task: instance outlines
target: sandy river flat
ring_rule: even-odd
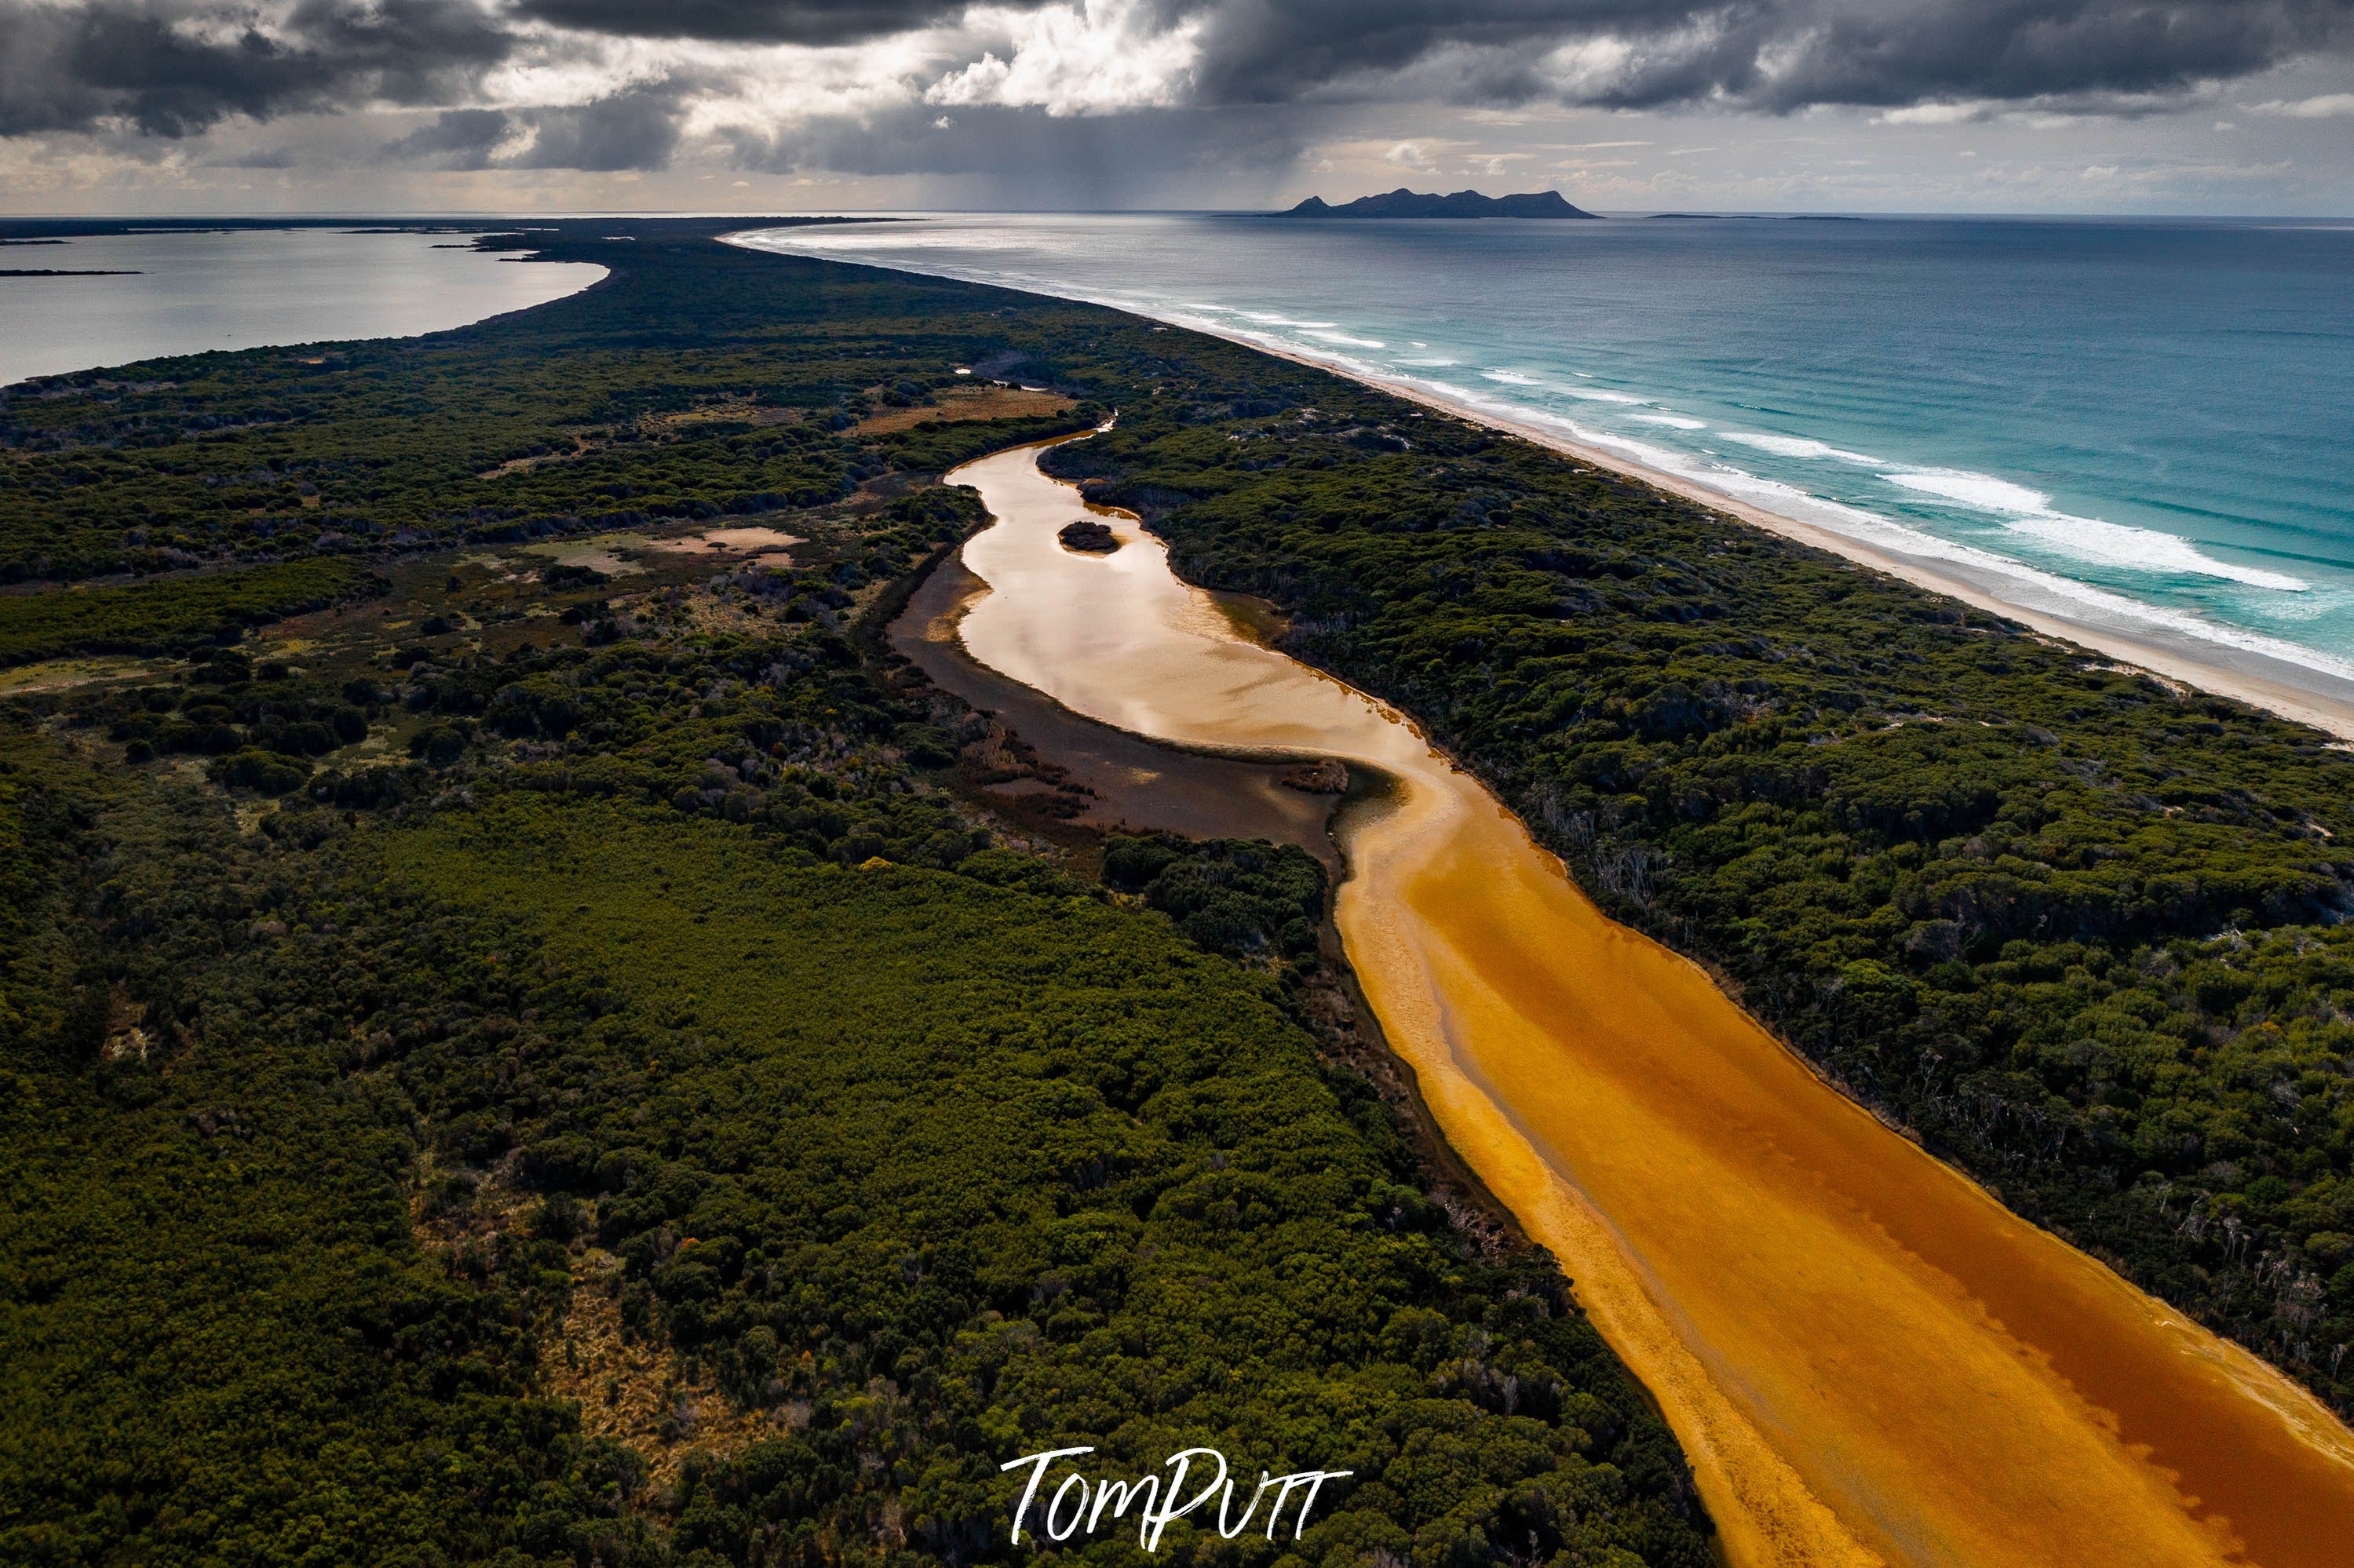
[[[1509,813],[1398,715],[1349,687],[1246,640],[1231,617],[1169,573],[1164,550],[1129,518],[1104,512],[1124,546],[1104,557],[1061,549],[1055,531],[1089,509],[1023,450],[979,461],[951,477],[979,486],[997,522],[966,545],[963,560],[990,590],[970,600],[957,629],[972,658],[1103,724],[1193,747],[1338,757],[1397,781],[1382,802],[1344,815],[1338,925],[1360,981],[1449,1141],[1532,1235],[1559,1255],[1596,1325],[1656,1394],[1684,1443],[1733,1563],[2147,1568],[2238,1562],[2308,1568],[2354,1562],[2354,1435],[2291,1383],[2009,1211],[1827,1086],[1687,961],[1605,918]]]

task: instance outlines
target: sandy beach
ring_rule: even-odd
[[[2248,703],[2354,744],[2354,683],[2298,664],[2187,635],[2132,632],[2016,602],[1998,592],[1999,577],[1976,579],[1948,562],[1885,552],[1828,528],[1773,512],[1626,457],[1402,380],[1367,375],[1305,355],[1290,355],[1244,336],[1230,335],[1227,341],[1339,376],[1469,422],[1501,431],[1753,525],[1827,551],[1933,592],[1948,596],[2170,683]]]

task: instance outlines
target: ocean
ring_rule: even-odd
[[[474,250],[464,234],[377,233],[304,228],[133,232],[76,238],[63,243],[0,245],[0,269],[109,271],[114,276],[0,278],[0,387],[31,377],[161,356],[281,344],[411,335],[447,329],[564,296],[598,281],[603,269],[581,264],[525,264]]]
[[[2354,223],[1659,217],[1589,222],[1319,221],[1256,215],[945,216],[852,228],[793,228],[737,237],[758,248],[882,264],[1103,302],[1424,389],[1575,439],[1966,579],[2014,604],[2176,646],[2218,662],[2309,673],[2326,689],[2354,677]]]

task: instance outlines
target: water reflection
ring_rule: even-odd
[[[31,377],[167,355],[269,345],[411,335],[447,329],[562,297],[594,283],[605,270],[587,263],[526,263],[472,250],[467,235],[377,234],[309,229],[102,235],[73,238],[66,244],[0,246],[0,268],[136,274],[112,276],[0,278],[0,386]]]

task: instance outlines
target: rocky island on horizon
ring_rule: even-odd
[[[1367,218],[1488,218],[1589,219],[1598,217],[1567,202],[1558,192],[1549,190],[1490,197],[1469,189],[1448,195],[1417,193],[1401,186],[1392,192],[1362,197],[1335,207],[1312,195],[1288,211],[1286,216]]]

